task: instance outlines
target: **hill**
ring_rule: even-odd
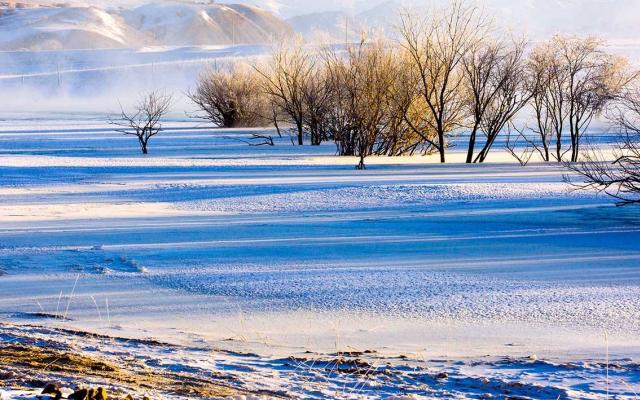
[[[176,1],[150,3],[131,8],[111,8],[95,6],[47,6],[12,8],[4,8],[0,16],[0,50],[59,50],[111,48],[134,48],[146,46],[203,45],[250,44],[266,43],[277,37],[292,33],[291,28],[276,15],[256,7],[234,4],[199,4]]]

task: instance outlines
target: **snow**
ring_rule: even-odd
[[[640,389],[640,270],[640,210],[630,207],[618,209],[610,198],[591,192],[574,191],[563,181],[564,168],[535,162],[522,168],[497,146],[487,165],[463,165],[461,147],[452,148],[450,164],[440,165],[433,156],[367,158],[367,171],[355,171],[356,159],[336,157],[333,145],[297,147],[278,137],[274,147],[250,147],[235,139],[250,136],[251,130],[211,130],[190,120],[176,119],[166,122],[167,131],[151,140],[149,156],[139,155],[135,139],[114,132],[101,115],[6,115],[0,121],[0,336],[23,342],[35,337],[79,346],[78,351],[109,356],[133,350],[120,342],[75,341],[61,328],[97,331],[120,337],[155,338],[181,346],[176,351],[150,346],[134,350],[150,366],[203,373],[231,372],[242,389],[280,391],[296,398],[431,398],[435,397],[478,398],[482,395],[580,399],[602,398],[608,388],[612,398],[632,399]],[[335,352],[375,350],[360,357],[375,374],[333,373]],[[34,393],[11,390],[3,398],[29,398]],[[609,137],[594,131],[594,140],[607,144]],[[61,318],[33,318],[33,314],[65,316]],[[609,381],[605,381],[607,360],[611,365]]]
[[[151,45],[163,46],[172,45],[214,45],[244,43],[268,43],[271,36],[277,37],[291,31],[286,23],[271,13],[253,7],[241,5],[224,6],[216,4],[201,4],[178,1],[163,1],[144,4],[128,4],[115,9],[112,4],[89,6],[82,4],[72,6],[58,4],[41,7],[30,7],[11,9],[0,12],[0,49],[13,51],[20,50],[33,50],[133,48]],[[224,15],[228,10],[233,10],[232,16]],[[237,31],[231,26],[237,26]]]
[[[0,48],[4,50],[16,50],[29,49],[36,50],[70,48],[81,48],[122,47],[129,45],[139,45],[143,43],[141,36],[123,23],[122,19],[103,10],[93,7],[48,7],[43,8],[28,8],[12,10],[0,16],[1,26],[0,33]]]
[[[475,359],[460,359],[455,362],[417,357],[403,358],[384,358],[374,352],[325,355],[310,353],[295,357],[266,357],[255,354],[219,349],[204,341],[189,347],[119,336],[107,341],[71,330],[54,327],[45,328],[29,325],[1,325],[0,332],[2,339],[16,343],[67,350],[88,357],[99,355],[112,365],[129,365],[132,361],[128,354],[135,353],[135,367],[155,374],[178,373],[185,379],[201,376],[225,384],[234,383],[241,390],[275,394],[235,396],[226,399],[324,398],[351,399],[355,398],[424,399],[444,397],[461,398],[501,398],[508,396],[529,399],[551,398],[572,399],[598,399],[608,394],[620,399],[634,399],[633,381],[626,381],[638,373],[638,365],[627,359],[611,359],[604,363],[594,360],[564,363],[539,360],[534,356],[516,358],[508,357],[482,357]],[[4,399],[36,399],[36,390],[6,389],[1,392]],[[69,378],[40,370],[35,376],[23,378],[41,379],[54,376],[68,386],[72,382]],[[144,391],[155,398],[181,398],[174,395],[158,395],[148,388]],[[113,384],[108,390],[128,390]],[[6,375],[16,375],[10,368]],[[602,376],[607,367],[609,372],[607,376]]]

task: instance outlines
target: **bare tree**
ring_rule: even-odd
[[[419,86],[419,80],[406,54],[400,53],[395,56],[393,84],[389,87],[388,102],[388,112],[389,126],[380,140],[375,153],[381,155],[396,156],[406,154],[413,154],[417,152],[430,153],[435,149],[433,143],[437,142],[437,137],[429,127],[429,123],[424,120],[430,116],[423,97],[420,93]]]
[[[364,159],[373,153],[376,142],[383,136],[390,125],[388,101],[390,89],[394,84],[394,56],[383,40],[369,41],[363,39],[359,44],[347,46],[346,56],[331,50],[325,54],[325,59],[333,97],[327,120],[327,127],[335,141],[341,155],[355,155],[359,157],[358,169],[365,169]]]
[[[133,113],[126,113],[122,107],[120,119],[110,122],[113,124],[122,128],[116,131],[129,135],[136,136],[143,154],[148,154],[148,143],[150,138],[158,134],[162,131],[161,119],[169,112],[172,102],[172,96],[155,91],[144,94],[135,107]]]
[[[318,145],[329,139],[327,129],[327,120],[329,109],[331,105],[333,93],[330,84],[330,80],[327,76],[327,71],[323,63],[314,61],[313,66],[313,71],[305,81],[302,87],[303,117],[303,126],[309,133],[311,145]]]
[[[626,83],[619,64],[625,64],[624,59],[604,53],[601,49],[602,42],[594,38],[579,39],[574,37],[570,38],[557,37],[558,46],[561,51],[561,56],[568,71],[569,81],[568,91],[569,109],[569,125],[572,149],[571,162],[577,162],[579,156],[581,139],[596,115],[601,112],[606,104],[617,96],[619,92]]]
[[[196,117],[205,119],[217,126],[223,128],[264,126],[269,117],[268,106],[264,94],[260,91],[258,75],[247,66],[236,64],[227,69],[220,68],[208,70],[200,76],[195,92],[189,92],[187,95],[203,115],[196,115]]]
[[[467,54],[463,59],[463,63],[466,79],[466,84],[469,95],[469,113],[471,117],[471,127],[466,162],[484,162],[492,146],[499,134],[511,120],[528,102],[530,95],[525,84],[525,69],[523,58],[525,46],[524,42],[506,43],[487,39],[477,43]],[[483,147],[477,155],[474,154],[477,136],[481,131],[485,138]]]
[[[301,40],[288,43],[281,43],[274,48],[269,61],[264,65],[255,68],[262,77],[263,89],[268,96],[275,109],[274,116],[286,116],[288,122],[295,126],[298,145],[304,145],[305,101],[304,92],[313,73],[315,60],[307,50]]]
[[[568,167],[582,178],[582,182],[577,182],[569,176],[565,178],[575,186],[582,189],[595,189],[605,193],[617,199],[619,205],[640,204],[640,92],[638,88],[628,90],[618,103],[607,115],[619,131],[620,139],[613,153],[613,161],[607,161],[605,156],[593,150],[585,154],[584,161],[577,163],[567,163]]]
[[[544,47],[538,47],[531,53],[528,64],[528,83],[532,96],[531,101],[536,122],[535,127],[531,129],[539,139],[539,145],[537,140],[530,140],[531,146],[538,152],[544,161],[551,161],[552,153],[551,149],[552,140],[556,139],[556,159],[561,160],[561,141],[566,115],[564,104],[564,97],[561,89],[564,85],[564,75],[552,54]],[[526,139],[525,135],[521,136]]]
[[[555,152],[553,156],[558,163],[564,161],[566,154],[570,154],[569,161],[574,162],[579,160],[581,140],[595,117],[602,112],[607,103],[615,98],[631,77],[626,74],[626,62],[623,58],[610,55],[601,50],[602,42],[595,38],[583,38],[557,35],[549,41],[538,46],[531,55],[530,68],[534,92],[533,100],[537,123],[536,131],[540,137],[542,148],[537,148],[545,160],[550,160],[549,147],[551,139],[555,139]],[[563,150],[562,138],[567,129],[570,136],[570,145]]]
[[[455,1],[449,8],[428,18],[419,20],[408,14],[402,16],[400,30],[402,48],[407,52],[419,81],[420,92],[427,107],[428,116],[423,119],[426,124],[421,131],[416,131],[426,141],[430,141],[432,131],[438,139],[430,143],[439,151],[441,163],[446,161],[445,152],[449,135],[462,124],[468,112],[464,89],[464,75],[461,62],[470,50],[486,32],[486,22],[479,9],[463,1]]]

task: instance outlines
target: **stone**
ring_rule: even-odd
[[[47,384],[41,393],[42,394],[56,394],[60,389],[57,384],[50,383],[48,384]]]
[[[108,400],[107,390],[101,387],[100,387],[96,390],[96,394],[94,396],[94,400]]]
[[[68,400],[91,400],[88,389],[79,389],[75,391],[75,392],[68,396]]]
[[[62,397],[62,393],[58,385],[56,384],[51,383],[46,385],[42,392],[42,394],[48,394],[53,395],[55,400],[60,400]]]

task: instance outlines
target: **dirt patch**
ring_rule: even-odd
[[[36,369],[42,371],[47,371],[77,373],[82,373],[94,375],[103,375],[118,371],[116,367],[110,365],[103,362],[93,360],[87,357],[51,350],[31,346],[17,345],[0,345],[0,363],[6,366],[13,366]]]
[[[69,382],[75,382],[79,386],[85,385],[90,377],[92,382],[101,381],[116,387],[122,388],[121,392],[155,391],[194,398],[226,397],[243,393],[235,389],[206,378],[193,376],[186,373],[158,371],[136,364],[120,363],[116,365],[112,362],[100,360],[84,355],[63,351],[19,344],[0,344],[0,363],[4,370],[2,377],[5,385],[31,386],[40,387],[44,382],[63,380]]]

